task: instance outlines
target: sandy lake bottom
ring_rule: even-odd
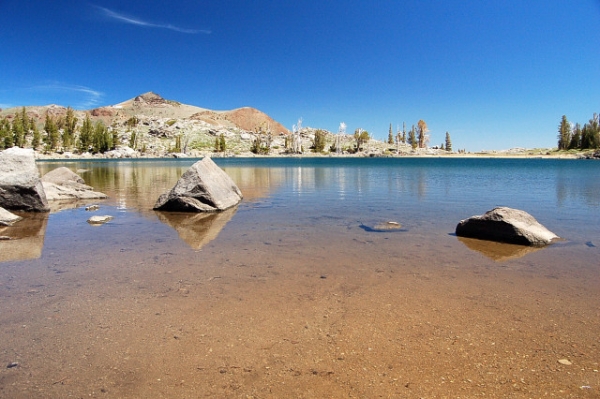
[[[111,198],[98,212],[115,216],[110,223],[95,228],[85,223],[90,214],[81,207],[39,217],[42,247],[0,263],[0,398],[481,398],[600,398],[600,279],[597,240],[566,240],[540,250],[460,239],[452,234],[454,216],[431,223],[390,214],[405,226],[401,231],[372,232],[360,223],[391,219],[379,206],[375,215],[366,210],[365,221],[345,212],[295,214],[279,202],[244,189],[250,199],[239,208],[218,217],[192,221],[174,215],[137,212],[119,203],[119,191],[110,192]]]

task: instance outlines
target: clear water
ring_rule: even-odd
[[[385,233],[387,237],[400,234],[399,244],[415,240],[433,243],[452,234],[456,225],[461,219],[482,213],[496,206],[507,206],[527,211],[541,223],[571,244],[600,246],[598,239],[598,227],[600,220],[600,163],[590,161],[525,159],[491,159],[381,158],[369,159],[347,158],[219,158],[215,160],[239,185],[246,198],[237,209],[227,214],[227,222],[219,222],[219,231],[211,233],[215,238],[226,224],[230,231],[242,231],[249,228],[266,233],[283,229],[291,234],[295,231],[329,234],[354,234],[363,227],[394,220],[402,225],[402,231]],[[181,175],[196,160],[136,160],[130,161],[98,160],[88,161],[81,160],[70,162],[39,162],[41,174],[64,164],[78,173],[97,190],[107,193],[110,198],[100,202],[103,208],[99,213],[116,216],[109,228],[116,244],[124,241],[118,236],[144,238],[139,234],[142,230],[149,241],[155,236],[174,235],[180,224],[186,224],[188,245],[195,249],[205,238],[190,238],[198,232],[189,231],[194,222],[180,218],[172,223],[151,209],[158,196],[172,187]],[[86,225],[85,218],[90,215],[80,207],[52,213],[47,220],[43,221],[46,239],[63,237],[52,251],[72,252],[77,248],[70,245],[88,235],[97,235],[99,230]],[[156,243],[153,247],[157,252],[166,250]],[[110,241],[97,244],[111,247]],[[43,253],[39,247],[33,257]],[[3,248],[14,243],[5,241]],[[8,254],[2,260],[12,260]]]
[[[600,216],[600,162],[555,160],[495,159],[214,159],[237,183],[246,197],[236,209],[213,215],[155,213],[151,208],[159,195],[171,188],[194,160],[39,162],[42,173],[64,164],[81,175],[92,187],[109,195],[96,212],[85,211],[84,204],[54,204],[50,215],[25,215],[27,219],[9,228],[0,228],[0,235],[13,235],[16,240],[0,241],[0,351],[4,364],[19,363],[0,372],[0,397],[198,397],[200,392],[207,397],[535,397],[564,391],[564,397],[582,397],[582,386],[598,387],[598,332],[600,328],[599,228]],[[453,234],[458,220],[487,211],[498,204],[525,210],[565,240],[542,249],[461,239]],[[398,231],[374,232],[371,227],[391,220],[403,225]],[[93,214],[114,216],[110,223],[95,227],[85,222]],[[556,362],[564,357],[574,362],[568,369]]]
[[[396,159],[318,158],[248,159],[226,158],[214,160],[243,188],[246,198],[240,209],[257,208],[256,213],[269,212],[271,217],[277,212],[266,208],[285,209],[280,218],[295,218],[300,220],[322,216],[338,217],[349,220],[374,219],[398,219],[408,225],[430,225],[451,231],[460,219],[484,212],[496,206],[508,206],[525,210],[552,229],[560,230],[564,236],[582,239],[596,232],[600,215],[600,163],[586,161],[519,159],[442,159],[420,158]],[[159,194],[169,189],[194,160],[156,161],[83,161],[67,163],[68,167],[79,171],[89,184],[112,197],[106,204],[147,214]],[[40,163],[42,174],[62,164],[52,162]]]

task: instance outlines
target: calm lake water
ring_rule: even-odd
[[[197,215],[156,212],[151,209],[159,195],[169,190],[195,160],[163,160],[38,162],[42,174],[63,165],[77,172],[96,190],[110,195],[95,213],[86,211],[83,204],[54,204],[50,215],[24,215],[28,219],[0,233],[18,239],[0,242],[0,361],[20,365],[0,371],[0,397],[103,397],[197,397],[199,386],[206,397],[417,397],[463,397],[465,391],[495,397],[536,397],[547,386],[577,398],[583,386],[599,387],[597,332],[600,328],[600,228],[600,162],[532,159],[336,158],[214,158],[240,187],[245,199],[237,208],[219,214]],[[497,205],[523,209],[564,240],[542,249],[457,238],[453,233],[459,220],[486,212]],[[575,357],[578,362],[570,374],[555,370],[556,359]],[[90,215],[111,215],[115,219],[100,227],[87,224]],[[399,230],[380,232],[373,228],[390,220],[402,224]],[[451,369],[463,385],[443,386]],[[548,374],[521,377],[518,370],[547,370]],[[524,381],[531,385],[515,384],[498,385],[499,381]]]
[[[257,222],[256,228],[271,228],[280,224],[320,229],[324,226],[353,227],[362,223],[366,225],[389,220],[400,222],[408,234],[431,234],[428,239],[435,240],[437,235],[450,234],[461,219],[484,212],[496,206],[507,206],[527,211],[547,227],[570,242],[597,241],[600,218],[600,163],[568,160],[494,159],[433,159],[423,158],[397,159],[316,158],[256,159],[214,159],[240,186],[246,198],[230,221],[232,229],[238,220],[250,218]],[[115,161],[40,162],[42,174],[62,164],[79,172],[90,186],[109,195],[110,199],[102,202],[105,213],[118,212],[119,218],[143,216],[149,219],[146,223],[156,222],[157,217],[151,208],[158,196],[169,189],[195,160]],[[71,217],[77,211],[51,214],[49,227]]]

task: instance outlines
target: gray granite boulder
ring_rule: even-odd
[[[493,241],[538,247],[547,245],[559,238],[558,236],[547,229],[542,225],[532,216],[526,212],[519,210],[506,207],[497,207],[487,212],[483,215],[470,217],[470,218],[460,221],[456,228],[456,235],[458,236]]]
[[[240,190],[230,177],[207,156],[191,166],[181,177],[172,189],[167,193],[161,195],[154,206],[155,210],[178,212],[210,212],[223,211],[236,205],[242,200],[243,196]]]
[[[31,149],[25,149],[13,147],[0,152],[0,206],[6,209],[15,210],[47,212],[49,209],[44,189],[41,182],[38,169],[35,163],[34,151]]]
[[[3,208],[0,207],[0,226],[11,226],[15,223],[22,219],[20,216],[15,215],[8,211]]]
[[[45,174],[41,179],[47,199],[51,201],[56,200],[65,200],[69,201],[74,200],[100,199],[109,197],[105,194],[94,191],[92,187],[86,185],[84,180],[78,175],[65,167],[59,167]]]

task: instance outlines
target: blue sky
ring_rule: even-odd
[[[232,0],[196,1],[86,1],[70,0],[39,1],[0,0],[0,107],[57,104],[83,109],[114,104],[151,90],[168,99],[217,110],[250,106],[260,109],[290,128],[302,116],[304,125],[336,131],[343,120],[350,131],[361,126],[380,139],[387,137],[389,124],[409,127],[422,118],[429,125],[432,145],[442,143],[447,130],[455,147],[469,150],[546,147],[556,146],[557,127],[563,113],[572,121],[586,123],[600,107],[600,0],[563,0],[359,1],[254,1]]]

